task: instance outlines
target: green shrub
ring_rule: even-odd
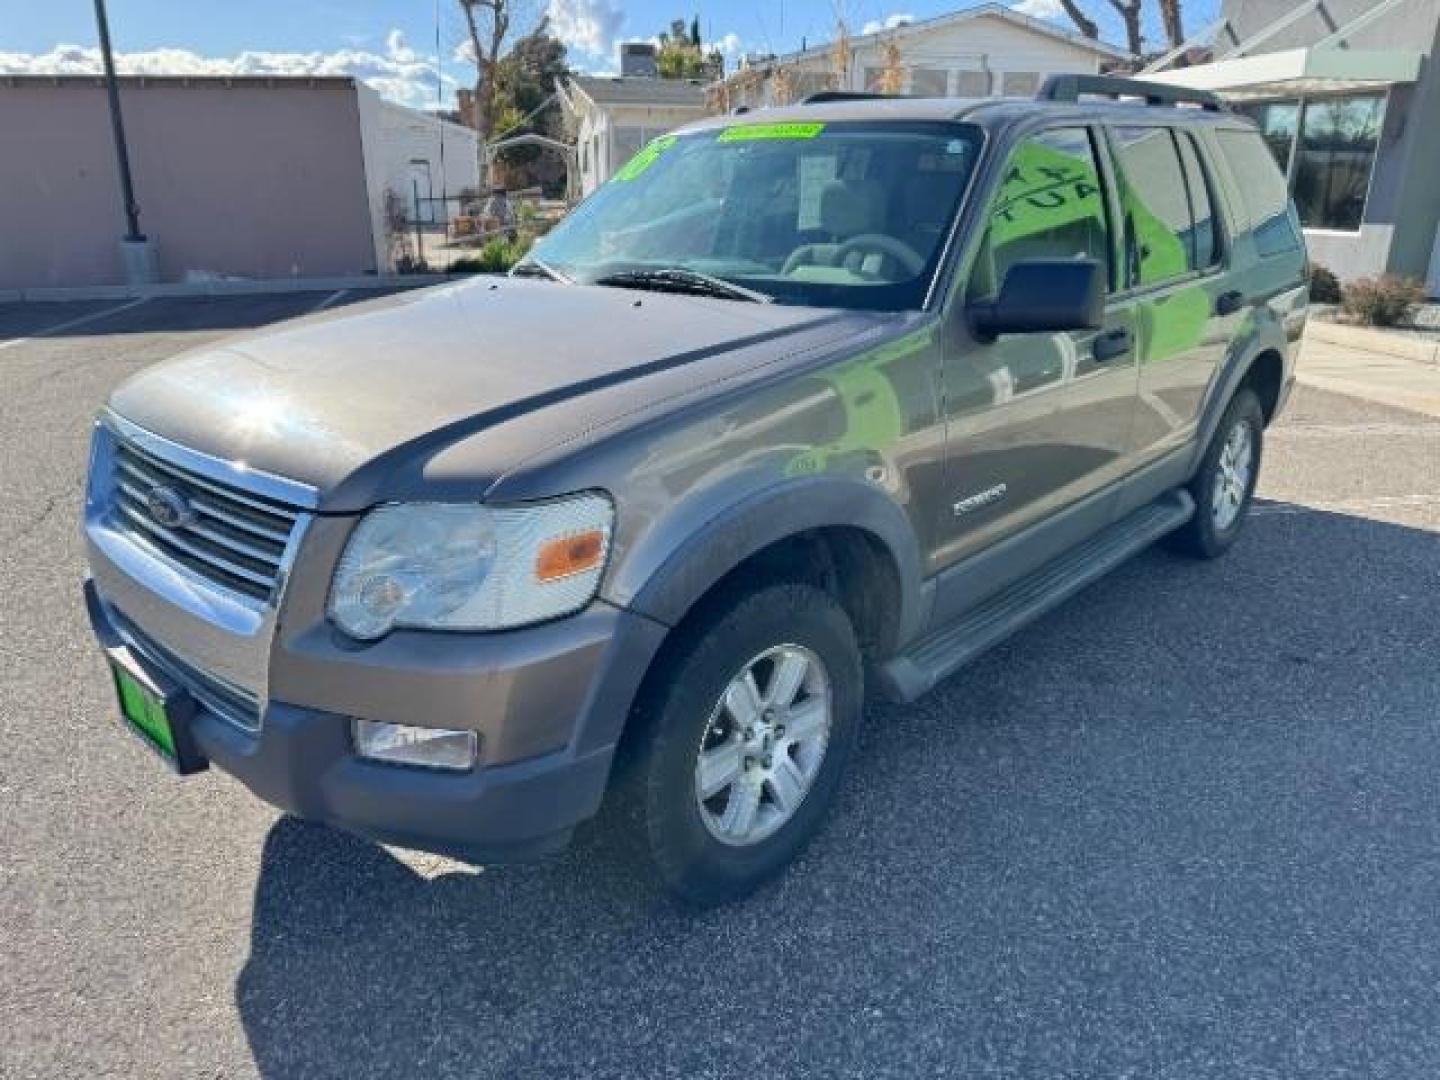
[[[1308,272],[1311,301],[1320,304],[1339,304],[1342,299],[1342,287],[1335,275],[1323,265],[1311,263],[1308,266]]]
[[[1384,274],[1377,277],[1359,279],[1348,284],[1342,290],[1342,311],[1349,318],[1363,325],[1389,327],[1408,323],[1417,307],[1425,301],[1425,287],[1417,279],[1391,274]]]
[[[475,255],[466,256],[453,262],[448,269],[452,273],[506,273],[528,252],[532,240],[522,237],[510,239],[498,237],[485,243]]]

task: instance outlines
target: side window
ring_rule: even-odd
[[[1172,131],[1163,127],[1116,127],[1113,132],[1117,158],[1123,178],[1122,203],[1126,273],[1131,286],[1154,285],[1188,273],[1192,254],[1189,241],[1191,221],[1185,182]]]
[[[1295,250],[1300,246],[1300,238],[1291,212],[1285,178],[1277,166],[1265,142],[1256,130],[1231,130],[1217,131],[1216,138],[1235,178],[1235,184],[1248,216],[1258,254],[1264,257]]]
[[[1010,266],[1019,260],[1035,258],[1093,258],[1109,273],[1109,233],[1103,189],[1094,146],[1089,131],[1083,127],[1049,130],[1023,141],[1014,151],[990,212],[989,224],[967,289],[972,300],[994,296]]]
[[[1216,264],[1220,259],[1219,222],[1213,208],[1209,179],[1201,162],[1193,135],[1177,134],[1187,190],[1189,195],[1193,225],[1190,246],[1192,254],[1190,269],[1205,270]]]

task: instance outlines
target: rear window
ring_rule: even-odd
[[[1291,211],[1286,181],[1276,165],[1272,153],[1258,131],[1220,130],[1216,136],[1233,174],[1259,254],[1263,256],[1275,255],[1298,248],[1301,244],[1295,218]]]

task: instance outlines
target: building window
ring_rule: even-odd
[[[1039,89],[1039,75],[1035,72],[1013,71],[1004,73],[1002,81],[1002,95],[1009,97],[1033,97]]]
[[[957,95],[961,97],[972,98],[988,97],[991,92],[991,77],[989,71],[979,70],[962,70],[957,72]]]
[[[1299,101],[1290,100],[1266,102],[1238,107],[1238,111],[1254,119],[1282,172],[1288,171],[1292,147],[1299,125]]]
[[[799,102],[814,94],[835,89],[837,84],[834,76],[827,72],[809,72],[803,71],[794,76],[795,101]]]
[[[948,72],[942,69],[924,68],[917,68],[912,71],[911,78],[911,93],[916,96],[925,97],[945,97],[948,92]]]
[[[1293,178],[1294,199],[1303,225],[1310,228],[1356,231],[1360,228],[1378,143],[1384,106],[1384,95],[1369,94],[1307,100],[1303,112]]]

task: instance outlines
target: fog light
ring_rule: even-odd
[[[382,762],[458,771],[473,769],[478,756],[478,734],[473,731],[410,726],[356,719],[353,725],[354,745],[359,756]]]

